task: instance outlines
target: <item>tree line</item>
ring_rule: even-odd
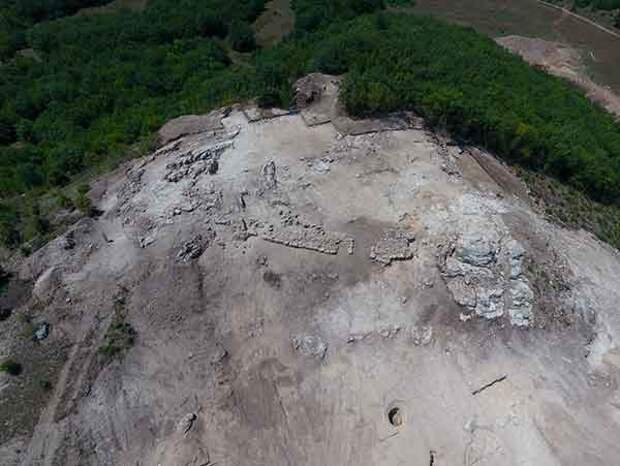
[[[61,189],[92,167],[111,165],[139,141],[147,148],[150,135],[167,120],[182,114],[199,113],[240,100],[255,98],[263,105],[289,106],[292,102],[291,87],[296,78],[313,71],[345,75],[342,98],[349,112],[359,117],[412,109],[425,117],[430,124],[450,130],[455,137],[465,142],[481,145],[514,163],[552,176],[609,205],[620,204],[620,128],[613,118],[565,81],[535,69],[474,30],[415,15],[387,11],[383,0],[292,0],[297,23],[293,34],[269,49],[256,49],[252,25],[264,7],[264,0],[151,0],[144,11],[69,17],[35,23],[27,30],[27,45],[35,50],[37,57],[15,54],[0,66],[0,224],[0,241],[13,246],[38,235],[47,228],[46,214],[51,204],[41,202],[41,196],[56,192],[59,206],[69,203]]]

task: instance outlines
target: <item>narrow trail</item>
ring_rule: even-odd
[[[543,0],[535,0],[540,4],[547,7],[555,9],[562,12],[565,15],[571,16],[602,31],[608,34],[620,39],[620,33],[616,32],[601,25],[581,15],[575,13],[563,7],[547,2]]]

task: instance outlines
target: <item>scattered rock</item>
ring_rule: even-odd
[[[41,322],[35,329],[33,335],[34,340],[37,341],[41,341],[47,338],[49,334],[50,329],[50,325],[45,322]]]
[[[219,349],[214,355],[211,359],[210,364],[213,365],[220,365],[228,356],[228,351],[224,349]]]
[[[76,242],[74,238],[74,233],[75,232],[71,231],[64,236],[61,244],[62,244],[63,249],[67,250],[71,250],[72,249],[76,246]]]
[[[219,166],[219,157],[229,148],[234,144],[229,140],[225,140],[206,146],[202,145],[180,153],[176,156],[176,160],[167,164],[166,167],[167,171],[164,177],[166,181],[176,183],[186,178],[195,179],[206,171],[208,173],[212,175],[217,173]],[[235,135],[229,135],[232,139]]]
[[[323,360],[327,352],[328,346],[319,336],[304,335],[306,336],[296,336],[292,337],[291,341],[294,349],[299,352],[307,356]]]
[[[184,242],[177,255],[178,260],[186,262],[200,257],[204,251],[211,243],[215,238],[215,232],[209,228],[206,235],[196,235],[191,240]]]
[[[271,160],[262,167],[261,172],[263,190],[270,190],[274,189],[277,185],[277,171],[275,161]]]
[[[393,325],[388,325],[383,327],[379,329],[377,333],[382,337],[386,339],[390,339],[395,337],[396,336],[401,332],[402,328],[402,326],[395,324],[391,324]]]
[[[309,167],[310,165],[311,170],[318,174],[327,174],[330,170],[330,164],[334,160],[328,157],[325,157],[320,159],[309,162]]]
[[[178,431],[184,433],[182,434],[187,435],[192,428],[198,416],[194,413],[189,413],[182,417],[178,424]]]
[[[323,90],[322,83],[322,75],[314,73],[299,79],[295,84],[295,101],[297,109],[303,109],[320,99]]]
[[[141,248],[145,248],[149,246],[150,244],[154,243],[155,239],[154,238],[150,236],[147,236],[140,239],[140,246]]]
[[[414,345],[419,346],[425,346],[431,343],[433,338],[433,328],[430,326],[425,326],[419,327],[415,326],[410,329],[410,335],[411,341]]]

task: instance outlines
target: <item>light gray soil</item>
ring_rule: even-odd
[[[69,245],[66,237],[57,238],[22,265],[20,276],[35,281],[33,297],[14,314],[36,310],[36,318],[51,323],[50,336],[37,344],[40,351],[64,343],[66,352],[33,430],[19,426],[6,402],[32,374],[28,365],[19,379],[0,374],[1,457],[6,465],[334,465],[613,465],[620,459],[619,352],[617,348],[620,259],[618,253],[583,231],[569,231],[551,224],[532,208],[525,186],[494,156],[432,134],[414,115],[399,115],[384,121],[353,121],[342,115],[334,99],[339,80],[318,75],[299,85],[301,113],[284,114],[237,107],[209,116],[217,122],[190,118],[191,129],[168,131],[166,146],[100,180],[92,191],[103,216],[76,224]],[[137,332],[135,344],[110,363],[97,352],[115,315],[115,303],[124,302],[128,321]],[[21,349],[20,322],[14,315],[0,326],[5,337],[1,357]]]

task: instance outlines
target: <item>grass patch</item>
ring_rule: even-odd
[[[133,346],[136,340],[137,333],[127,320],[127,314],[124,301],[123,299],[116,299],[114,309],[114,314],[105,336],[103,343],[99,349],[99,352],[105,360],[119,359]]]
[[[533,197],[538,200],[545,214],[554,221],[566,227],[576,229],[583,229],[592,233],[598,238],[620,250],[620,208],[616,205],[607,205],[596,202],[589,198],[581,192],[544,175],[521,169],[518,173],[528,186]]]

